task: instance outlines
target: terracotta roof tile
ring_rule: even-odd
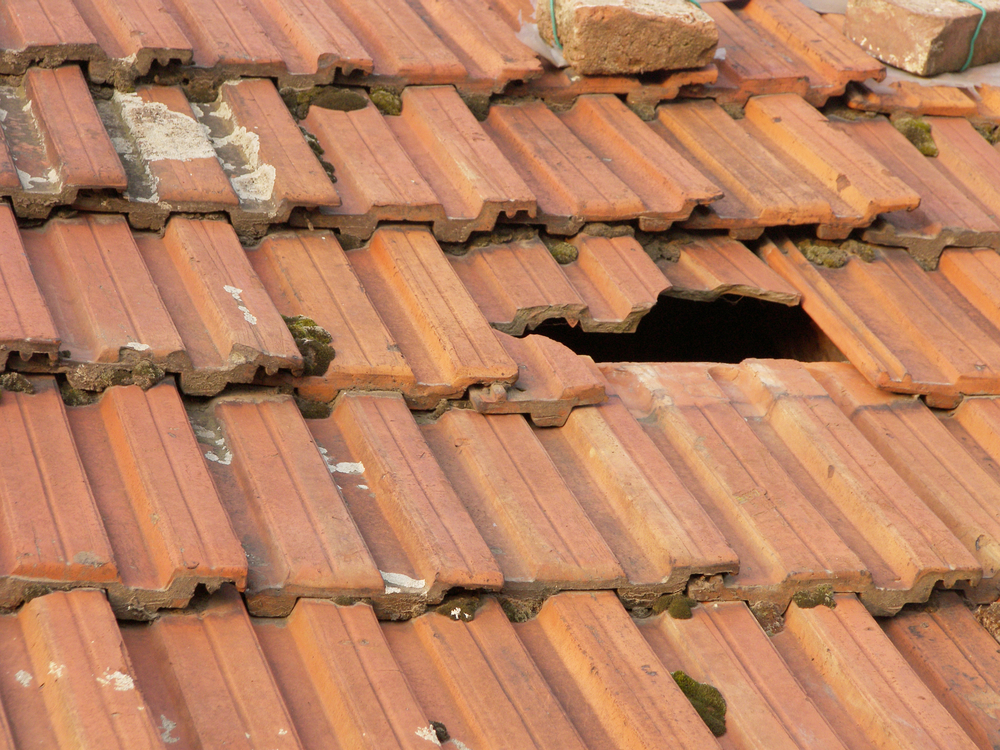
[[[181,373],[181,386],[188,394],[213,395],[230,382],[250,382],[260,366],[272,374],[280,368],[301,371],[302,359],[286,327],[249,263],[231,226],[221,222],[174,218],[162,238],[148,234],[132,234],[122,217],[90,214],[82,217],[48,222],[42,228],[21,230],[21,239],[42,297],[58,333],[60,361],[51,366],[32,360],[19,363],[19,368],[65,371],[73,384],[88,389],[100,389],[125,378],[138,363],[146,359],[169,372]],[[34,304],[35,292],[29,284],[13,287],[18,306]],[[35,351],[34,336],[5,344],[9,350]]]
[[[890,114],[899,111],[908,112],[919,115],[931,115],[965,117],[976,115],[978,110],[976,100],[962,88],[945,85],[938,86],[924,85],[920,82],[905,80],[893,80],[880,83],[870,80],[848,86],[846,100],[847,105],[853,109]]]
[[[1000,394],[996,371],[1000,370],[1000,333],[996,317],[992,279],[999,273],[994,250],[954,249],[944,252],[938,271],[925,272],[904,251],[879,251],[872,263],[853,258],[841,269],[820,268],[810,263],[790,241],[782,238],[762,245],[764,260],[803,293],[803,308],[872,384],[891,391],[926,394],[938,405],[953,405],[965,394]]]
[[[176,389],[164,383],[146,392],[134,387],[111,389],[99,403],[65,409],[53,378],[32,378],[35,394],[7,393],[0,404],[10,446],[16,446],[5,471],[7,487],[32,485],[32,495],[45,500],[36,507],[26,507],[9,488],[2,497],[10,519],[2,546],[5,562],[1,575],[4,607],[14,607],[34,590],[75,586],[106,587],[117,611],[124,616],[145,616],[163,606],[184,606],[198,583],[214,587],[227,580],[244,586],[246,562],[197,447]]]
[[[848,123],[836,121],[835,126],[858,142],[891,170],[893,174],[921,194],[921,204],[916,210],[882,214],[872,227],[864,230],[863,237],[870,242],[906,247],[924,266],[935,266],[943,249],[952,246],[972,247],[983,246],[1000,247],[1000,228],[996,211],[983,203],[977,190],[971,185],[962,184],[971,179],[966,174],[970,166],[968,158],[956,168],[951,166],[962,148],[961,142],[974,146],[972,138],[983,140],[965,120],[938,120],[933,128],[935,142],[945,153],[944,158],[925,157],[885,118]],[[985,159],[1000,164],[1000,160],[984,142],[985,150],[974,150],[976,160]]]
[[[988,474],[979,457],[969,452],[963,445],[976,445],[974,438],[950,433],[947,425],[953,423],[956,430],[976,412],[987,413],[995,407],[993,401],[971,401],[958,409],[955,417],[941,420],[918,399],[886,393],[873,387],[849,364],[821,363],[808,366],[809,371],[826,389],[865,437],[946,525],[983,567],[983,578],[974,596],[982,602],[997,599],[1000,580],[1000,514],[992,500],[997,491],[997,477]]]
[[[533,431],[524,419],[517,416],[483,416],[468,410],[450,410],[435,423],[421,426],[421,431],[503,571],[505,590],[535,596],[553,589],[580,588],[612,588],[625,584],[625,576],[615,557]]]
[[[237,399],[217,401],[208,418],[196,419],[199,432],[212,449],[205,453],[219,493],[248,557],[249,571],[246,594],[248,606],[254,614],[288,614],[298,596],[334,597],[339,596],[365,597],[383,592],[383,580],[294,401],[287,397],[283,400],[247,401]]]
[[[561,318],[572,324],[580,323],[583,331],[626,332],[634,331],[640,320],[654,305],[659,294],[670,288],[670,284],[635,239],[629,237],[605,238],[581,234],[569,241],[578,251],[577,261],[559,266],[540,239],[517,241],[474,249],[463,256],[449,256],[452,266],[492,326],[503,332],[518,335],[547,319]]]
[[[269,224],[286,222],[294,207],[338,206],[341,200],[271,81],[257,79],[222,84],[215,102],[190,104],[178,87],[139,86],[134,94],[115,93],[110,99],[97,102],[101,117],[128,169],[128,187],[121,198],[104,193],[80,197],[77,208],[126,212],[134,227],[161,229],[171,213],[226,211],[238,232],[263,234]]]
[[[443,241],[464,242],[472,231],[490,231],[502,212],[511,217],[520,212],[535,215],[535,197],[501,154],[456,92],[450,87],[411,87],[402,92],[402,115],[383,117],[370,102],[364,109],[344,112],[313,107],[302,125],[317,137],[326,159],[336,170],[342,205],[309,214],[306,220],[314,226],[334,227],[351,236],[368,239],[380,221],[403,220],[433,222],[435,235]]]
[[[799,304],[801,296],[790,284],[775,273],[744,245],[733,239],[721,236],[687,235],[679,238],[676,243],[678,257],[676,261],[661,259],[657,261],[657,266],[670,282],[670,286],[661,293],[668,296],[701,301],[711,301],[723,295],[748,296],[791,306]]]
[[[653,132],[615,96],[603,95],[580,97],[572,109],[557,115],[540,102],[492,106],[483,127],[535,194],[538,202],[538,221],[555,234],[573,234],[589,221],[621,221],[637,219],[641,228],[654,231],[668,228],[673,221],[686,219],[697,206],[721,198],[721,191]]]
[[[836,597],[836,608],[821,606],[804,610],[793,603],[786,615],[786,629],[771,640],[818,708],[848,741],[859,739],[878,726],[878,739],[885,747],[912,748],[972,748],[976,746],[910,666],[855,598],[841,595]]]
[[[7,113],[0,128],[0,195],[11,197],[17,214],[34,218],[45,217],[53,206],[72,202],[81,189],[120,190],[127,185],[126,174],[99,117],[86,82],[78,66],[68,66],[54,69],[31,68],[24,76],[19,86],[0,86],[0,108]]]
[[[953,594],[942,594],[934,603],[922,610],[910,610],[882,623],[883,630],[910,665],[977,745],[987,747],[1000,741],[1000,715],[997,698],[1000,687],[997,683],[1000,666],[996,641],[985,631],[959,597]]]
[[[577,355],[563,345],[545,336],[531,335],[518,339],[496,331],[497,338],[514,361],[518,363],[518,380],[508,387],[498,383],[488,386],[474,386],[469,389],[469,397],[476,411],[487,414],[529,414],[534,424],[541,427],[560,426],[564,424],[571,410],[578,405],[602,403],[606,398],[603,377],[590,357]]]
[[[966,536],[966,532],[939,519],[865,439],[802,365],[787,361],[748,361],[742,365],[622,365],[603,368],[615,390],[636,414],[646,432],[739,555],[739,573],[707,586],[704,597],[728,596],[776,601],[783,607],[795,592],[828,582],[836,589],[856,591],[872,611],[891,615],[907,602],[924,601],[937,581],[947,586],[978,583],[982,572],[978,562],[949,528]]]
[[[872,78],[879,80],[885,77],[885,67],[860,49],[815,12],[795,0],[753,0],[735,9],[727,5],[711,4],[704,9],[718,25],[720,38],[719,46],[726,54],[716,58],[720,78],[715,85],[698,88],[698,94],[743,104],[752,95],[775,93],[796,93],[816,106],[823,106],[829,97],[842,95],[848,83]]]

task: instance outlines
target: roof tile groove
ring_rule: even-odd
[[[823,106],[829,97],[843,94],[848,82],[884,79],[886,71],[883,65],[863,52],[817,13],[795,0],[752,0],[737,9],[724,5],[710,5],[705,9],[719,27],[719,47],[726,50],[725,57],[715,59],[720,73],[715,85],[696,87],[697,94],[711,96],[719,100],[743,103],[752,95],[790,92],[804,96],[812,105]]]
[[[7,112],[0,128],[0,195],[10,197],[18,214],[32,218],[44,218],[53,206],[73,202],[81,189],[122,190],[127,184],[126,173],[99,117],[86,82],[78,66],[68,66],[55,69],[32,68],[24,76],[19,86],[0,86],[0,108]]]
[[[51,594],[32,601],[16,615],[0,615],[0,697],[0,738],[17,747],[30,740],[45,746],[153,747],[158,745],[300,748],[421,748],[437,742],[434,726],[446,728],[455,747],[604,747],[622,750],[654,745],[667,735],[682,747],[720,747],[670,676],[675,669],[717,687],[727,702],[725,746],[736,750],[857,747],[972,748],[995,736],[995,644],[954,597],[945,595],[929,610],[905,612],[879,627],[853,596],[837,596],[835,608],[789,609],[786,629],[769,639],[741,601],[695,606],[692,619],[675,620],[666,615],[632,620],[610,592],[563,593],[549,600],[535,619],[511,625],[497,602],[487,596],[470,620],[431,613],[406,623],[379,623],[370,607],[303,599],[287,618],[250,619],[235,592],[227,590],[183,611],[166,613],[152,624],[117,624],[101,594],[92,590]]]
[[[630,237],[605,238],[581,234],[571,241],[578,251],[578,260],[559,266],[540,239],[518,241],[475,249],[462,256],[448,256],[453,268],[492,326],[506,333],[518,335],[548,319],[561,318],[574,325],[579,322],[584,331],[607,332],[631,332],[670,284],[636,240]]]
[[[227,212],[236,230],[244,234],[263,234],[269,224],[285,222],[294,207],[338,206],[340,198],[272,83],[262,79],[223,84],[214,103],[190,104],[177,87],[139,86],[134,94],[115,93],[109,100],[97,102],[105,128],[112,136],[129,173],[127,190],[121,198],[101,193],[82,197],[75,203],[78,208],[125,212],[134,227],[161,229],[171,212]]]
[[[802,307],[872,384],[894,392],[926,394],[938,405],[954,405],[963,395],[1000,393],[1000,326],[989,290],[1000,273],[994,250],[952,249],[943,253],[938,271],[924,272],[904,250],[880,250],[871,264],[854,257],[841,269],[820,268],[811,264],[789,240],[778,237],[763,244],[762,255],[768,264],[803,293]]]
[[[214,395],[229,382],[250,382],[259,367],[273,374],[280,368],[301,372],[302,358],[286,327],[249,263],[232,228],[223,222],[172,218],[163,237],[131,233],[122,217],[91,214],[82,217],[48,222],[43,228],[21,230],[20,237],[44,305],[57,333],[59,361],[46,364],[37,358],[16,360],[18,369],[66,372],[74,386],[97,390],[125,379],[137,364],[147,359],[168,372],[181,373],[181,387],[189,394]],[[51,336],[43,336],[39,346],[30,330],[22,340],[4,339],[5,350],[31,353],[40,349],[54,355]],[[24,283],[10,288],[15,309],[37,307],[39,297],[32,285]],[[18,280],[17,246],[11,249],[12,266],[3,272]]]
[[[966,529],[938,518],[851,423],[825,391],[799,363],[749,360],[742,365],[624,365],[603,367],[614,389],[637,415],[646,431],[740,556],[740,572],[707,589],[704,596],[771,600],[784,607],[795,592],[823,583],[856,592],[873,612],[890,615],[908,602],[924,601],[937,581],[949,586],[978,584],[983,570],[957,536],[967,537]]]
[[[184,409],[174,388],[164,383],[146,392],[134,387],[111,389],[98,404],[65,409],[53,378],[32,377],[35,394],[6,394],[1,404],[9,445],[16,447],[4,469],[2,502],[8,522],[2,544],[4,567],[0,573],[3,607],[11,607],[38,590],[86,586],[105,587],[119,616],[144,618],[160,607],[183,606],[200,583],[214,588],[226,580],[244,587],[247,564],[193,438]],[[41,500],[31,507],[19,502],[14,482]]]
[[[915,211],[897,211],[881,215],[874,225],[863,232],[866,241],[906,247],[923,265],[933,267],[946,247],[991,247],[1000,249],[1000,195],[977,175],[991,172],[1000,176],[1000,157],[964,119],[934,118],[932,127],[934,139],[939,151],[938,158],[925,157],[883,117],[850,123],[839,122],[834,126],[852,137],[890,169],[893,174],[920,193],[922,203]]]
[[[673,221],[687,218],[695,207],[721,198],[721,191],[691,166],[672,147],[653,135],[642,121],[613,95],[581,96],[572,109],[558,116],[540,102],[493,106],[483,127],[535,194],[538,201],[538,221],[555,234],[574,234],[588,221],[622,221],[638,219],[640,227],[656,231],[668,228]]]
[[[536,199],[512,167],[506,161],[456,92],[451,87],[410,87],[402,93],[402,115],[383,117],[370,102],[366,108],[346,113],[313,106],[302,125],[316,136],[327,160],[334,166],[343,203],[337,208],[328,208],[306,215],[311,225],[335,227],[351,236],[368,239],[380,221],[403,220],[433,222],[435,235],[443,241],[464,242],[472,231],[490,231],[502,212],[511,218],[520,212],[534,216]]]

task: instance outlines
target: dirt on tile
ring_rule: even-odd
[[[772,602],[762,601],[756,601],[749,606],[752,613],[765,633],[770,637],[775,635],[784,629],[784,619],[782,609],[776,604]]]
[[[813,608],[819,606],[825,606],[831,608],[836,608],[836,602],[831,584],[822,584],[813,588],[797,592],[793,595],[792,600],[795,604],[801,608]]]

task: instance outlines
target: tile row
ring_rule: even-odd
[[[196,748],[200,747],[349,748],[634,748],[659,746],[666,736],[679,748],[773,749],[875,747],[893,750],[973,750],[1000,742],[997,720],[997,644],[955,595],[942,595],[933,607],[903,613],[880,626],[851,595],[836,596],[830,606],[790,607],[780,632],[770,638],[741,601],[694,607],[688,620],[665,614],[638,620],[631,618],[611,593],[567,593],[548,600],[534,618],[512,623],[493,597],[457,606],[448,614],[429,613],[406,623],[379,623],[369,607],[303,599],[285,619],[249,618],[237,595],[229,589],[186,611],[166,614],[151,624],[117,624],[100,592],[52,593],[29,602],[18,614],[0,616],[0,740],[3,747]],[[713,723],[711,730],[680,685],[709,684],[718,693],[691,691]]]
[[[0,74],[19,74],[37,62],[49,68],[67,61],[86,62],[91,80],[112,83],[124,89],[143,76],[176,78],[211,86],[230,78],[242,76],[278,79],[279,84],[306,88],[342,77],[385,85],[453,83],[469,93],[501,92],[508,82],[539,76],[542,67],[534,54],[517,40],[514,32],[484,0],[328,0],[312,3],[301,0],[256,0],[234,3],[211,0],[155,0],[139,3],[116,0],[11,0],[0,7]]]
[[[1000,513],[990,499],[997,493],[994,399],[972,399],[944,418],[912,398],[890,396],[870,386],[847,364],[802,365],[787,361],[749,361],[741,365],[604,365],[603,390],[567,414],[542,411],[541,428],[519,414],[483,414],[471,408],[451,408],[436,418],[415,417],[398,393],[344,393],[327,417],[304,419],[293,398],[258,388],[184,406],[173,385],[110,387],[96,404],[65,406],[51,377],[33,377],[34,393],[3,393],[0,408],[9,451],[0,463],[0,510],[7,519],[0,542],[0,606],[9,608],[46,589],[100,586],[122,616],[143,617],[160,607],[184,606],[197,585],[237,584],[255,615],[286,615],[298,597],[367,599],[386,617],[408,617],[439,601],[452,589],[495,591],[530,602],[567,589],[615,589],[629,605],[642,606],[664,593],[684,591],[701,600],[767,601],[782,611],[795,596],[822,588],[856,593],[873,614],[892,614],[908,603],[925,601],[935,586],[962,589],[977,602],[995,599],[1000,585]]]
[[[841,267],[829,267],[811,262],[791,240],[777,235],[761,244],[761,254],[765,261],[802,294],[802,308],[871,383],[886,391],[926,395],[929,404],[952,409],[964,396],[1000,394],[1000,324],[997,295],[1000,288],[1000,256],[990,248],[955,248],[943,251],[935,271],[925,271],[906,251],[895,249],[874,249],[870,261],[845,253]]]
[[[634,222],[644,231],[663,231],[676,222],[695,229],[725,229],[735,236],[755,238],[768,226],[817,225],[820,236],[842,237],[882,215],[903,216],[926,196],[934,213],[936,184],[928,181],[926,160],[899,134],[894,134],[892,174],[883,166],[881,149],[830,122],[796,94],[755,97],[746,104],[744,119],[735,120],[715,102],[694,100],[661,106],[654,121],[646,124],[613,94],[580,96],[572,108],[556,113],[538,101],[493,105],[480,123],[453,87],[413,87],[403,90],[400,115],[383,115],[363,93],[356,96],[360,108],[343,111],[313,105],[299,128],[271,81],[259,79],[222,84],[213,103],[194,103],[176,86],[140,85],[134,93],[115,92],[95,103],[78,67],[52,69],[31,68],[20,87],[0,88],[11,114],[1,124],[9,154],[0,150],[0,196],[9,196],[21,217],[43,217],[56,205],[70,203],[77,209],[126,213],[134,228],[159,230],[172,213],[225,213],[242,236],[259,237],[274,223],[334,229],[354,239],[367,240],[381,222],[404,221],[430,224],[441,241],[465,242],[473,232],[489,232],[500,220],[544,226],[551,234],[572,235],[589,222]],[[940,123],[966,139],[979,136],[964,119]],[[979,234],[992,218],[972,215],[964,235]],[[955,159],[966,158],[975,144],[958,145]]]

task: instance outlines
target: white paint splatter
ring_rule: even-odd
[[[168,720],[165,715],[161,715],[161,724],[159,728],[161,731],[160,736],[162,741],[167,744],[173,744],[179,741],[179,738],[170,736],[172,732],[177,726],[176,722]]]
[[[381,576],[387,585],[386,589],[386,593],[395,593],[402,589],[410,589],[423,590],[425,587],[425,580],[412,578],[404,574],[396,573],[388,573],[380,571]],[[390,592],[388,587],[397,587],[396,592]]]
[[[436,746],[440,747],[441,745],[434,730],[431,726],[417,728],[415,733],[418,737],[431,743]]]
[[[469,747],[459,740],[452,738],[449,742],[454,745],[457,750],[471,750]]]
[[[334,464],[328,464],[331,473],[353,474],[351,475],[363,474],[365,470],[362,462],[341,462]]]
[[[145,161],[171,160],[186,161],[202,158],[215,158],[216,154],[202,127],[193,117],[173,111],[161,102],[146,102],[137,94],[123,93],[116,91],[113,96],[113,101],[119,108],[123,122]]]
[[[226,285],[222,288],[232,296],[234,300],[238,303],[238,308],[243,314],[246,321],[252,325],[257,325],[257,318],[251,314],[241,297],[243,290],[234,286]]]
[[[284,736],[288,734],[288,730],[283,728],[278,730],[278,735],[280,736]]]
[[[18,177],[23,189],[28,190],[32,189],[36,183],[43,185],[55,185],[58,181],[58,175],[55,170],[50,168],[47,175],[38,177],[32,176],[26,172],[15,167]]]
[[[137,342],[128,342],[124,347],[138,351],[146,351],[151,349],[150,345]]]
[[[15,680],[24,687],[29,687],[34,677],[27,671],[22,669],[18,671],[15,675]]]
[[[367,490],[370,488],[366,485],[362,484],[358,484],[357,487],[357,488],[365,490]]]
[[[65,673],[66,665],[62,664],[58,664],[54,661],[50,661],[48,668],[48,674],[53,676],[57,679],[60,679]]]
[[[231,452],[226,451],[225,456],[221,458],[213,451],[209,451],[204,454],[206,459],[212,462],[227,466],[231,465],[232,457]]]
[[[103,687],[112,686],[115,691],[124,692],[130,691],[135,689],[134,681],[131,676],[120,671],[116,671],[112,673],[107,669],[104,675],[96,678],[97,682]]]

